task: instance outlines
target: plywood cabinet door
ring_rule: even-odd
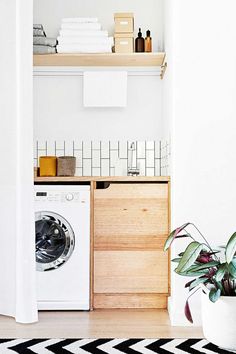
[[[141,183],[122,184],[112,184],[106,189],[96,189],[94,195],[94,307],[166,307],[166,297],[168,293],[168,254],[163,252],[163,245],[168,233],[168,183],[155,183],[151,184]]]

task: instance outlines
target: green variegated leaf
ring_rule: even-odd
[[[164,251],[167,251],[170,246],[172,243],[174,239],[175,231],[176,230],[172,231],[165,242],[164,247]]]
[[[215,280],[220,282],[224,277],[225,274],[227,270],[227,265],[226,263],[222,263],[219,267],[219,268],[216,273],[215,278]]]
[[[211,302],[215,303],[219,298],[221,294],[221,290],[219,289],[211,289],[210,293],[209,294],[209,298]]]
[[[218,281],[215,281],[215,283],[218,289],[219,288],[220,289],[222,294],[224,294],[225,293],[222,283]]]
[[[207,283],[205,282],[209,281],[209,279],[205,277],[201,277],[193,281],[189,287],[189,289],[190,291],[197,286],[203,283]]]
[[[195,262],[198,256],[203,248],[203,245],[198,242],[194,241],[195,242],[191,242],[186,249],[176,270],[180,273],[183,272],[187,271],[190,266]]]
[[[198,277],[208,274],[208,270],[202,270],[197,272],[193,272],[190,270],[187,272],[178,272],[176,268],[175,271],[178,275],[189,277]]]
[[[236,259],[234,259],[236,258],[232,259],[231,263],[228,264],[228,269],[230,273],[233,278],[236,278]]]
[[[175,258],[171,260],[172,262],[179,263],[181,259],[182,258]]]
[[[190,225],[190,223],[186,223],[184,224],[180,227],[179,227],[171,232],[166,241],[164,247],[164,251],[168,250],[168,248],[169,248],[176,237],[177,235],[189,225]],[[186,236],[187,238],[187,235]]]
[[[220,263],[217,261],[213,261],[199,265],[196,266],[192,268],[192,271],[196,271],[204,269],[207,269],[218,266]]]
[[[233,258],[236,251],[236,231],[231,237],[228,242],[226,246],[225,255],[226,253],[226,260],[228,264],[232,261]]]

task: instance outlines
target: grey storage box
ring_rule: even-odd
[[[75,175],[76,165],[76,158],[72,156],[60,156],[62,157],[58,157],[57,166],[57,175],[60,176],[73,176]]]

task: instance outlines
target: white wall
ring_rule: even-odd
[[[69,140],[124,140],[159,140],[162,136],[162,82],[158,76],[141,76],[137,75],[128,77],[128,103],[126,108],[83,108],[83,76],[68,76],[64,77],[58,76],[38,76],[34,78],[34,135],[36,140],[56,139]]]
[[[34,77],[34,126],[35,138],[40,140],[49,138],[70,140],[75,138],[83,140],[119,140],[157,140],[163,138],[162,127],[162,99],[163,83],[158,76],[138,72],[128,76],[128,106],[124,109],[85,109],[82,104],[83,94],[83,76]],[[111,36],[114,30],[114,24],[113,13],[118,12],[125,12],[130,11],[134,12],[136,27],[140,25],[145,29],[151,28],[153,38],[154,50],[162,49],[163,37],[163,0],[148,0],[144,2],[140,0],[136,1],[130,0],[89,0],[85,1],[71,0],[34,0],[34,22],[44,24],[48,36],[57,36],[62,17],[97,16],[105,28],[109,29]]]
[[[146,30],[150,29],[152,33],[154,49],[162,49],[163,35],[163,19],[162,12],[163,0],[136,0],[88,0],[84,1],[80,0],[34,0],[34,23],[43,23],[45,27],[48,36],[57,36],[62,17],[98,17],[103,26],[103,28],[109,30],[110,35],[113,35],[114,31],[114,18],[113,14],[116,12],[133,12],[135,15],[135,36],[139,27],[142,27],[143,34],[145,34]]]
[[[236,24],[235,19],[236,5],[235,0],[191,0],[184,0],[178,1],[170,0],[173,12],[173,45],[170,54],[173,60],[173,85],[168,88],[173,90],[172,115],[172,222],[173,228],[187,221],[192,221],[197,224],[202,231],[213,244],[222,244],[236,229],[235,209],[236,191],[235,178],[236,124],[236,103],[235,99],[236,87]],[[182,287],[183,281],[173,275],[172,280],[172,316],[173,324],[180,324],[185,293]],[[195,318],[198,323],[199,311],[199,300],[193,300]]]

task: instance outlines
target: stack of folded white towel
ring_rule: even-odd
[[[59,33],[57,51],[59,53],[109,53],[112,51],[113,41],[113,37],[109,37],[107,31],[102,30],[102,27],[97,18],[83,18],[66,18],[62,19],[61,29]]]

